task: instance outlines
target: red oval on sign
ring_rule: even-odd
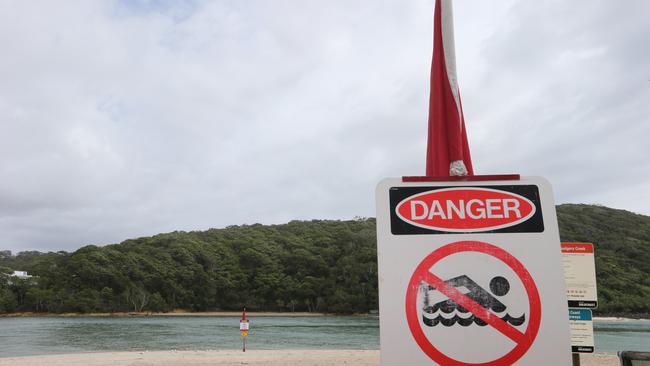
[[[423,192],[409,197],[401,201],[396,207],[396,214],[404,221],[412,225],[428,229],[451,232],[473,232],[494,230],[516,225],[526,221],[535,214],[536,207],[530,200],[514,193],[486,188],[463,187],[447,188]]]

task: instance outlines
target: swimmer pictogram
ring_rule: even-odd
[[[489,310],[496,314],[504,321],[515,326],[519,326],[524,324],[526,318],[525,314],[515,317],[507,312],[507,306],[497,299],[495,296],[501,297],[507,295],[510,289],[510,285],[507,279],[501,276],[497,276],[491,279],[489,285],[490,291],[483,288],[465,274],[445,281],[444,283],[457,289],[470,299],[487,310]],[[449,327],[457,324],[464,327],[470,326],[473,324],[480,326],[487,326],[486,322],[452,300],[448,299],[436,302],[432,304],[431,301],[432,295],[438,294],[436,288],[428,284],[421,284],[421,290],[424,294],[424,304],[422,310],[422,320],[425,325],[430,327],[441,325]]]
[[[481,366],[512,365],[524,355],[536,339],[541,321],[541,303],[538,290],[531,275],[519,260],[503,249],[494,245],[477,241],[461,241],[445,245],[433,251],[422,260],[413,273],[406,292],[405,306],[407,322],[414,339],[424,353],[437,363],[443,365]],[[503,276],[491,276],[488,282],[488,291],[467,275],[461,274],[445,281],[436,274],[437,263],[446,258],[463,253],[479,253],[493,257],[512,270],[516,279],[523,286],[528,304],[526,313],[515,316],[509,313],[506,299],[511,287],[510,282]],[[512,342],[514,346],[499,357],[484,360],[484,362],[465,362],[444,353],[428,337],[423,328],[445,332],[451,331],[453,325],[460,325],[469,331],[473,325],[485,328],[490,327]],[[440,301],[432,301],[432,295],[439,295]],[[463,267],[462,259],[458,264],[459,269]]]

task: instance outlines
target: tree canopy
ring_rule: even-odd
[[[93,312],[136,311],[167,311],[178,308],[195,311],[248,309],[266,311],[308,311],[352,313],[377,309],[377,268],[374,218],[349,221],[295,221],[282,225],[244,225],[198,232],[177,232],[130,240],[115,245],[83,247],[72,253],[51,253],[25,252],[0,258],[0,265],[7,271],[20,269],[36,276],[28,281],[0,281],[0,311]]]
[[[377,265],[375,219],[369,218],[346,221],[323,220],[294,221],[281,225],[246,225],[192,232],[175,232],[140,238],[101,247],[90,245],[71,252],[22,252],[15,255],[8,251],[0,251],[0,312],[32,311],[39,312],[76,312],[167,311],[181,309],[195,311],[248,309],[262,311],[306,311],[340,313],[360,313],[377,309]],[[595,243],[600,314],[650,314],[650,217],[599,206],[566,204],[557,207],[562,241],[591,242]],[[22,279],[7,276],[14,270],[27,271],[36,277]]]

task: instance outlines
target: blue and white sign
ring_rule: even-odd
[[[571,344],[573,353],[593,353],[595,349],[594,342],[593,328],[592,311],[588,309],[569,308],[569,319],[571,334]]]

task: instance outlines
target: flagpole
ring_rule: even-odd
[[[426,172],[426,176],[470,176],[474,175],[468,143],[456,69],[452,6],[452,0],[436,0],[434,15],[434,28],[433,51],[431,70],[428,128]]]

